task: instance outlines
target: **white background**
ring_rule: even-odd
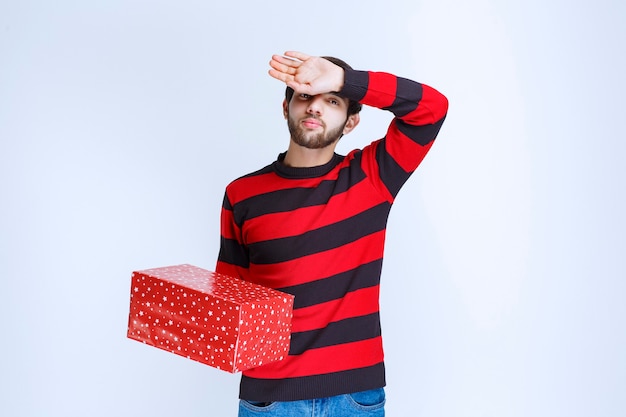
[[[282,85],[267,75],[269,56],[291,49],[341,57],[359,69],[388,71],[429,84],[448,95],[451,112],[431,153],[400,195],[390,217],[383,283],[382,309],[388,373],[388,412],[389,416],[617,416],[626,413],[625,198],[625,66],[626,10],[623,1],[494,0],[272,2],[3,0],[0,6],[0,416],[234,416],[239,378],[125,338],[131,271],[186,262],[213,270],[217,254],[219,214],[224,188],[231,179],[271,163],[288,144],[287,128],[281,115]],[[384,111],[364,109],[361,125],[339,144],[341,154],[382,136],[391,117]]]

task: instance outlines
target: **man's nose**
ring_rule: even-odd
[[[315,96],[310,99],[309,104],[307,108],[307,112],[310,114],[320,115],[322,112],[322,104],[321,97],[319,96]]]

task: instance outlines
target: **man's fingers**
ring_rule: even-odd
[[[271,64],[272,62],[278,65],[282,65],[286,68],[290,68],[294,69],[294,70],[302,65],[302,61],[294,60],[294,59],[279,55],[273,55],[272,57]]]
[[[299,73],[301,67],[305,60],[311,59],[311,57],[303,53],[292,51],[288,51],[283,55],[273,55],[269,63],[271,68],[268,72],[271,77],[283,82],[295,90],[301,92],[307,92],[310,88],[307,76]]]
[[[268,74],[272,77],[283,82],[294,90],[299,93],[309,93],[311,89],[309,85],[307,84],[300,83],[296,81],[294,75],[289,75],[279,71],[273,69],[269,69]]]
[[[268,72],[270,76],[280,81],[282,81],[286,83],[294,80],[294,76],[286,73],[282,71],[274,69],[270,69]]]
[[[270,76],[286,83],[293,82],[297,72],[298,68],[301,63],[288,58],[283,57],[279,56],[273,56],[269,64],[271,68],[269,71]]]
[[[309,56],[309,55],[296,51],[286,51],[284,55],[293,58],[295,58],[301,61],[305,61],[312,57]]]
[[[296,73],[297,67],[294,66],[289,64],[288,62],[280,61],[276,59],[272,59],[270,62],[270,66],[274,69],[281,72],[292,75]]]

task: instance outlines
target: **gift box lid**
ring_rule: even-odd
[[[238,278],[220,274],[189,264],[182,264],[171,266],[147,269],[133,272],[136,273],[151,276],[204,293],[238,304],[248,303],[252,300],[261,301],[265,301],[280,296],[289,298],[293,298],[293,295],[251,283]]]

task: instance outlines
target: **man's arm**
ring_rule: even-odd
[[[241,232],[234,218],[233,208],[226,193],[223,200],[222,208],[220,218],[220,249],[215,271],[218,273],[235,277],[244,278],[249,267],[249,259],[247,251],[241,239]]]
[[[430,86],[384,72],[346,70],[344,85],[341,94],[345,97],[363,104],[392,112],[394,116],[384,137],[363,149],[362,160],[363,168],[371,179],[379,178],[385,186],[379,189],[391,203],[394,200],[402,186],[419,165],[431,148],[447,115],[448,102],[445,96]]]

